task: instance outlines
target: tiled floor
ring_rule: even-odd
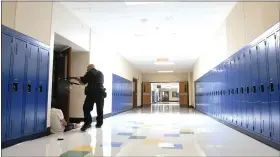
[[[261,143],[224,125],[219,123],[214,120],[191,109],[184,109],[173,103],[174,104],[160,104],[154,105],[150,108],[138,109],[119,115],[109,118],[104,121],[104,125],[102,129],[97,129],[93,128],[84,133],[76,130],[65,133],[63,141],[57,141],[57,136],[53,135],[32,141],[25,142],[9,148],[2,150],[2,156],[77,156],[81,157],[86,156],[279,156],[280,152]]]

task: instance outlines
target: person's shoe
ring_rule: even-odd
[[[83,125],[81,129],[81,131],[85,131],[89,128],[91,128],[91,125]]]
[[[103,126],[101,125],[95,125],[96,128],[101,128]]]

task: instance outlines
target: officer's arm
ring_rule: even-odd
[[[82,77],[78,78],[78,81],[82,84],[87,84],[89,79],[89,72],[88,72]]]

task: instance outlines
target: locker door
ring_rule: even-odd
[[[271,136],[275,141],[279,142],[280,140],[279,133],[280,135],[279,125],[280,121],[279,102],[279,84],[278,69],[277,64],[279,64],[278,61],[278,57],[276,49],[276,34],[274,34],[270,36],[267,41],[267,49],[268,63],[269,83],[270,104],[271,108],[271,128],[272,132]]]
[[[233,111],[232,107],[233,109],[232,96],[232,91],[231,93],[232,87],[232,72],[233,74],[232,69],[232,61],[229,62],[228,71],[228,92],[227,90],[228,94],[228,119],[232,124],[233,122]]]
[[[258,90],[259,82],[259,68],[258,59],[259,57],[257,49],[258,49],[257,46],[250,48],[251,67],[251,69],[250,70],[252,75],[250,76],[252,77],[251,84],[252,103],[253,107],[253,116],[254,118],[253,131],[257,133],[261,133],[261,106],[260,91]]]
[[[258,89],[259,87],[261,102],[261,131],[264,136],[269,137],[270,137],[270,109],[269,98],[268,83],[268,75],[267,58],[266,45],[266,41],[262,41],[262,42],[258,44],[259,62],[259,77],[260,83]]]
[[[1,141],[5,141],[7,134],[9,131],[9,122],[8,124],[9,118],[9,105],[10,89],[9,91],[10,84],[9,86],[10,76],[11,58],[12,52],[13,40],[12,36],[7,35],[3,33],[2,32],[1,38],[2,36],[2,40],[1,42],[2,46],[1,51],[1,75],[2,73],[1,80],[1,126],[2,130],[1,135]]]
[[[25,41],[16,38],[15,41],[15,50],[13,54],[12,64],[12,75],[11,84],[10,88],[12,88],[11,96],[10,117],[10,133],[9,138],[16,138],[21,136],[22,132],[22,124],[23,114],[22,116],[23,110],[23,99],[24,101],[23,94],[23,90],[25,67],[25,56],[27,44]]]
[[[40,48],[39,58],[39,63],[38,67],[39,69],[39,73],[37,87],[37,95],[38,99],[37,106],[37,111],[36,115],[37,119],[36,127],[38,132],[44,131],[46,129],[46,125],[47,119],[46,120],[47,108],[48,90],[48,73],[49,67],[48,69],[49,63],[49,53],[47,50]]]
[[[246,63],[246,51],[244,51],[240,57],[241,65],[240,69],[241,71],[242,72],[240,77],[239,94],[241,98],[241,112],[242,110],[241,115],[242,119],[241,120],[241,127],[247,128],[246,127],[247,121],[246,110],[247,104],[246,97],[246,93],[244,92],[244,88],[246,88],[246,86],[247,78],[249,77],[247,72],[246,70],[247,66],[245,66],[249,63]]]
[[[36,97],[37,91],[36,93],[37,81],[38,57],[39,51],[39,47],[30,44],[29,43],[28,48],[26,55],[26,60],[27,64],[26,71],[26,77],[24,85],[25,95],[25,109],[24,130],[24,135],[32,134],[34,132],[35,118]]]
[[[240,89],[242,78],[241,76],[243,75],[242,68],[241,56],[238,56],[236,60],[236,72],[235,72],[237,80],[236,78],[235,82],[236,81],[235,89],[236,103],[237,111],[236,109],[237,117],[237,122],[236,124],[241,127],[242,117],[242,97],[241,97],[239,89]]]
[[[254,119],[253,116],[253,112],[252,95],[250,89],[252,78],[252,74],[250,68],[251,70],[251,58],[250,60],[251,51],[249,50],[245,52],[244,60],[245,64],[245,75],[246,73],[245,79],[246,81],[244,85],[244,93],[245,99],[244,99],[246,103],[246,117],[247,121],[246,128],[253,131],[253,123]]]
[[[231,91],[232,89],[232,105],[233,117],[233,121],[235,125],[237,125],[238,115],[238,111],[237,113],[238,109],[237,100],[236,93],[237,79],[238,79],[236,75],[237,73],[237,58],[234,58],[232,66],[233,67],[232,70],[233,71],[232,78],[233,76],[232,83],[233,85]]]

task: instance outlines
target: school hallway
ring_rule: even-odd
[[[38,0],[29,2],[23,1],[1,1],[1,30],[1,156],[276,156],[280,157],[280,2],[247,2],[243,1],[217,2],[195,0],[190,2],[184,0],[149,2],[138,2],[113,0],[109,2],[86,1],[47,1]],[[91,122],[91,116],[94,121],[91,128],[83,132]],[[102,127],[102,114],[105,119]],[[78,126],[81,128],[67,131]],[[61,132],[54,136],[53,132]],[[99,123],[94,126],[97,118]]]
[[[86,156],[279,156],[279,151],[269,147],[212,119],[209,117],[197,112],[192,109],[180,108],[178,104],[154,104],[151,108],[135,109],[107,119],[104,122],[104,126],[100,129],[91,128],[86,133],[82,132],[78,129],[65,133],[63,141],[58,141],[56,136],[45,137],[24,143],[2,150],[2,156],[75,156],[79,157]]]

